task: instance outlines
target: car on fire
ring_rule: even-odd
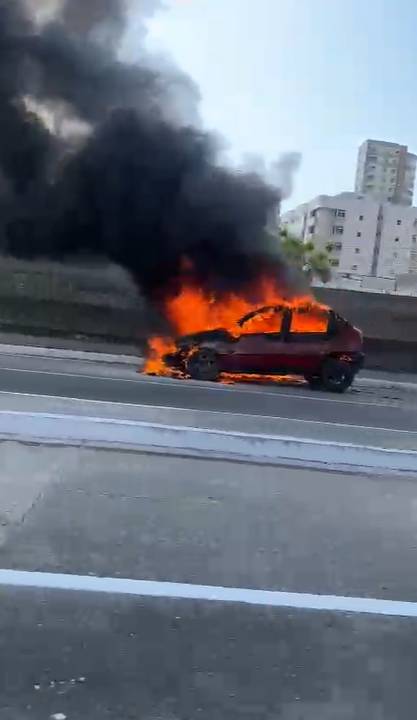
[[[217,381],[222,373],[244,375],[299,375],[304,377],[311,387],[341,393],[350,387],[364,360],[362,332],[331,309],[311,304],[294,308],[280,305],[259,308],[240,319],[231,331],[220,328],[196,333],[179,338],[176,343],[176,351],[165,356],[164,361],[172,370],[176,370],[188,377],[201,380]]]

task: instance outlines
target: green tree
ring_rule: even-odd
[[[328,252],[323,250],[318,250],[315,246],[314,241],[305,241],[289,234],[286,230],[280,230],[280,246],[282,254],[289,265],[295,268],[306,276],[310,281],[317,278],[326,283],[330,278],[331,274],[331,270]]]

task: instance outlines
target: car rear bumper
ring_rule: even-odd
[[[356,374],[358,372],[363,368],[365,359],[365,354],[362,352],[350,352],[346,353],[346,357],[341,356],[340,359],[345,359],[349,363]]]

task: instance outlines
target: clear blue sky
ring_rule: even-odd
[[[406,0],[165,0],[166,9],[154,16],[150,26],[149,44],[170,54],[180,66],[196,80],[202,93],[201,113],[206,127],[222,132],[236,157],[249,153],[259,153],[270,160],[287,151],[301,151],[303,158],[292,197],[286,207],[309,199],[319,193],[332,193],[352,189],[358,144],[367,137],[397,141],[409,145],[411,151],[417,152],[417,1]]]

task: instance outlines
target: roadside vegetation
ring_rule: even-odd
[[[290,234],[285,230],[280,230],[280,248],[283,256],[288,265],[294,268],[306,276],[309,281],[317,279],[325,283],[329,281],[331,274],[331,269],[328,248],[326,250],[318,249],[315,244],[314,239],[310,241],[305,241]]]

